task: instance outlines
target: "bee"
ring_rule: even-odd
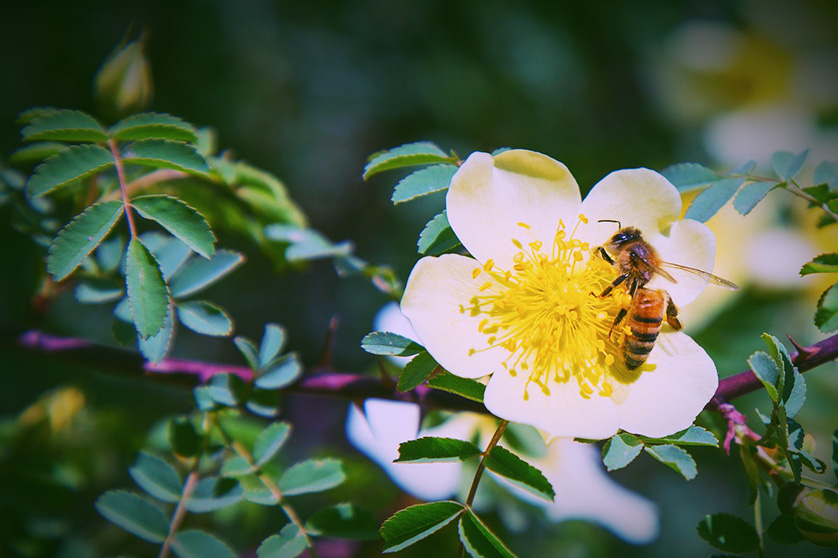
[[[665,268],[687,273],[711,284],[733,290],[738,290],[738,285],[701,270],[663,261],[653,246],[643,239],[641,232],[636,227],[622,227],[618,221],[608,221],[617,223],[619,229],[605,245],[597,248],[596,253],[617,269],[619,275],[599,296],[607,296],[615,288],[624,283],[632,300],[628,309],[622,308],[616,316],[609,333],[628,316],[628,326],[630,333],[622,337],[619,347],[624,362],[628,369],[634,370],[644,363],[654,346],[664,320],[675,330],[683,329],[678,317],[678,311],[668,292],[663,289],[650,289],[646,286],[656,274],[674,283],[678,282]]]

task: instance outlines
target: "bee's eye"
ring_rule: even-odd
[[[624,233],[616,233],[612,238],[612,243],[617,244],[621,244],[627,241],[629,236]]]

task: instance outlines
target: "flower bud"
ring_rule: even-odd
[[[145,39],[143,35],[138,39],[114,50],[99,70],[94,81],[94,92],[97,104],[103,116],[110,119],[118,119],[126,115],[144,110],[150,103],[153,92],[153,84],[150,65],[146,57],[144,47]]]

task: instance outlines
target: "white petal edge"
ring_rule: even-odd
[[[512,268],[512,258],[520,250],[512,242],[513,238],[525,245],[534,240],[540,240],[547,246],[551,246],[560,219],[576,221],[581,200],[577,183],[565,165],[543,154],[525,150],[509,150],[494,156],[480,152],[473,153],[462,165],[453,178],[446,197],[447,216],[452,229],[468,251],[479,261],[484,262],[492,258],[501,269],[508,270]],[[529,228],[522,227],[518,223],[525,223]]]
[[[705,351],[686,334],[679,332],[667,332],[660,335],[647,363],[657,365],[654,370],[643,372],[638,380],[629,386],[628,397],[618,406],[620,428],[631,433],[653,437],[664,437],[689,427],[715,393],[718,386],[718,378],[715,364]]]
[[[382,307],[377,313],[373,321],[373,327],[374,331],[379,331],[395,333],[416,342],[420,342],[416,333],[408,320],[402,313],[398,303],[394,302],[389,302]],[[385,357],[401,369],[412,357],[387,356]]]
[[[550,395],[546,395],[539,386],[532,383],[526,387],[527,377],[520,373],[514,377],[504,370],[493,374],[488,383],[484,396],[484,404],[489,411],[500,418],[531,425],[542,430],[551,437],[576,437],[594,439],[604,439],[616,434],[619,427],[619,418],[616,405],[610,398],[594,395],[588,400],[580,395],[578,384],[572,379],[567,383],[550,382]],[[523,399],[525,389],[529,396],[527,400]]]
[[[437,257],[425,257],[418,261],[409,276],[401,303],[402,313],[407,317],[421,342],[438,363],[453,374],[466,378],[477,378],[501,369],[501,361],[509,355],[508,351],[499,347],[488,348],[488,336],[478,331],[478,326],[483,316],[472,316],[467,312],[461,312],[461,307],[467,307],[485,280],[483,275],[473,279],[472,271],[480,266],[474,259],[453,254]],[[469,355],[471,348],[477,351]]]

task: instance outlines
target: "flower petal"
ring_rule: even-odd
[[[474,153],[465,161],[453,178],[446,198],[447,214],[450,225],[467,250],[481,263],[492,258],[504,271],[512,268],[512,257],[520,250],[512,242],[513,237],[524,244],[540,239],[547,246],[551,245],[560,219],[575,221],[581,201],[576,181],[564,165],[545,155],[525,150],[509,150],[494,156],[480,152]],[[529,228],[522,227],[519,223],[525,223]]]
[[[715,364],[705,351],[686,334],[679,332],[668,332],[660,335],[647,362],[657,366],[654,370],[643,372],[638,380],[630,385],[628,396],[618,407],[620,428],[632,433],[654,437],[661,437],[669,435],[689,427],[717,390],[718,378]]]
[[[575,381],[564,383],[550,382],[550,395],[545,394],[539,386],[531,383],[527,386],[528,377],[522,374],[513,377],[506,370],[494,373],[488,383],[484,396],[484,403],[487,409],[496,416],[512,421],[531,425],[544,431],[552,437],[575,437],[595,439],[603,439],[614,435],[619,427],[619,418],[615,404],[610,398],[594,395],[589,399],[583,398]],[[524,399],[525,390],[529,397]]]
[[[584,199],[580,211],[591,221],[577,235],[581,240],[590,242],[592,246],[602,245],[617,231],[616,223],[599,223],[598,220],[605,219],[618,221],[623,226],[632,226],[638,228],[648,238],[667,228],[681,213],[681,198],[676,188],[659,173],[644,168],[614,171],[596,184]]]
[[[477,330],[482,316],[473,316],[463,308],[469,306],[471,300],[478,292],[483,279],[473,278],[472,271],[480,266],[474,259],[452,254],[436,257],[425,257],[418,261],[408,279],[401,305],[402,313],[408,318],[420,341],[439,364],[452,373],[465,378],[477,378],[501,369],[501,360],[509,354],[500,347],[490,348],[488,344],[488,336]]]

